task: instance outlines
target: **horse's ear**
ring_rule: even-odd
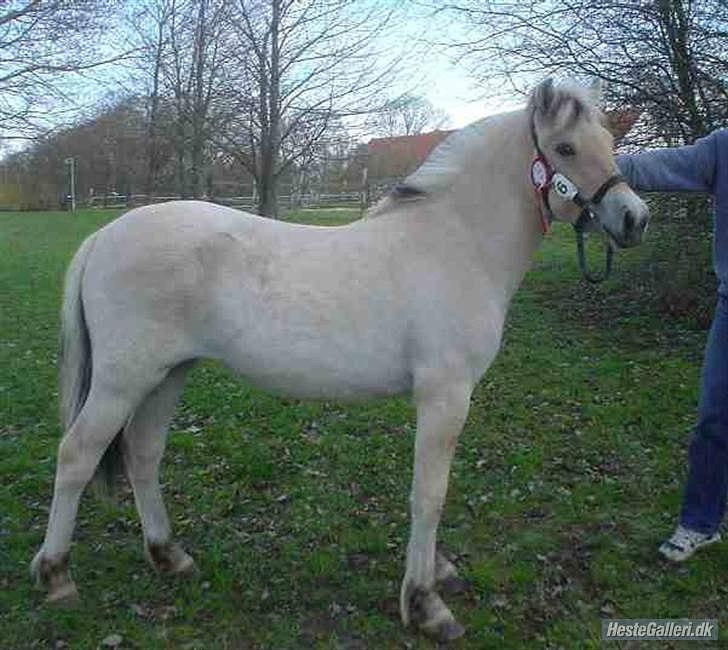
[[[599,106],[601,104],[605,88],[605,82],[600,78],[594,77],[591,81],[588,87],[588,91],[592,102],[595,106]]]
[[[548,113],[553,103],[555,95],[553,77],[548,77],[537,86],[532,93],[531,100],[531,104],[535,110],[544,115]]]

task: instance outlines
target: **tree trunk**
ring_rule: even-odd
[[[204,136],[203,127],[205,109],[203,103],[205,52],[207,45],[206,0],[200,0],[197,18],[197,31],[194,46],[194,92],[192,109],[190,167],[190,173],[191,193],[194,198],[198,198],[202,195],[203,167]]]
[[[184,199],[189,197],[188,188],[188,183],[185,158],[185,145],[184,128],[182,124],[178,124],[177,131],[177,136],[175,144],[176,152],[176,173],[179,196]],[[178,121],[181,119],[178,117]]]
[[[258,209],[258,214],[272,218],[277,218],[278,212],[278,202],[277,189],[275,181],[271,182],[271,175],[266,176],[262,176],[259,186]]]
[[[670,64],[675,74],[681,102],[685,110],[688,124],[689,134],[687,139],[691,142],[706,134],[706,126],[698,106],[696,91],[696,83],[691,64],[692,58],[689,41],[690,33],[690,23],[682,0],[661,0],[658,4],[660,20],[662,21],[669,51],[669,58]]]
[[[156,190],[158,176],[161,166],[158,135],[159,103],[159,92],[163,50],[164,46],[164,21],[160,20],[157,26],[157,36],[155,52],[155,58],[151,92],[147,134],[147,171],[144,188],[148,203],[151,202],[152,197]]]
[[[267,69],[266,62],[262,59],[259,73],[261,90],[261,101],[261,120],[262,128],[259,190],[260,194],[258,205],[259,214],[273,218],[278,217],[278,165],[280,140],[280,67],[279,33],[280,21],[280,0],[272,0],[272,9],[270,29],[270,70]]]

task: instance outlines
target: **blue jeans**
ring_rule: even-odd
[[[689,473],[684,495],[680,521],[683,526],[710,535],[717,530],[723,518],[728,492],[728,296],[719,295],[715,313],[706,346],[702,375],[702,384],[697,423],[689,447]]]

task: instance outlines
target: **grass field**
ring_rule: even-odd
[[[82,212],[75,216],[63,213],[0,214],[0,648],[91,648],[115,646],[126,648],[339,648],[344,649],[433,648],[433,643],[401,627],[396,607],[408,527],[407,509],[413,438],[413,409],[405,399],[353,406],[276,399],[237,381],[217,365],[201,364],[193,373],[174,423],[162,472],[166,497],[175,533],[198,562],[199,576],[183,583],[157,577],[143,560],[140,527],[128,489],[116,507],[88,495],[82,501],[71,564],[81,592],[81,606],[66,610],[50,609],[28,579],[27,565],[42,538],[48,513],[58,437],[55,372],[59,301],[63,269],[83,237],[116,215],[106,212]],[[460,442],[440,536],[472,588],[447,600],[469,633],[455,648],[597,648],[601,618],[702,617],[726,621],[728,554],[719,544],[682,568],[659,561],[655,547],[673,526],[685,470],[686,441],[695,411],[700,358],[705,333],[685,322],[664,320],[639,293],[639,249],[617,255],[618,277],[601,287],[588,287],[578,278],[569,229],[560,227],[546,241],[511,310],[501,355],[475,391],[470,418]],[[346,221],[353,213],[307,212],[291,218],[321,223]]]

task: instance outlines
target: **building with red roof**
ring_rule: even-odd
[[[412,172],[424,161],[435,147],[454,131],[448,130],[436,130],[431,132],[414,135],[371,139],[367,146],[367,161],[368,177],[370,181],[375,183],[389,179],[400,179]]]

